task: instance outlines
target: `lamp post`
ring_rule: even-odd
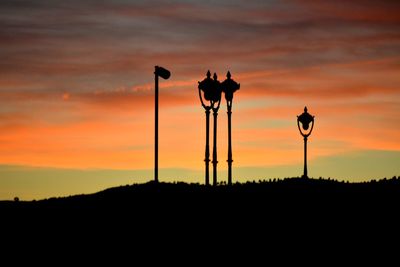
[[[212,94],[213,80],[211,79],[211,75],[210,71],[208,71],[204,80],[200,82],[198,82],[198,85],[199,97],[202,105],[205,110],[206,118],[206,134],[205,157],[205,183],[208,187],[209,183],[209,164],[210,160],[209,143],[209,124],[210,110],[212,107],[211,101],[212,99]],[[206,103],[208,102],[209,104]]]
[[[160,77],[164,79],[168,79],[170,76],[170,71],[162,67],[156,66],[155,67],[155,72],[154,70],[155,78],[155,148],[154,175],[154,180],[157,184],[158,182],[158,132],[158,84],[158,77]]]
[[[305,106],[304,111],[301,115],[297,116],[297,122],[298,128],[300,132],[304,139],[304,173],[302,177],[303,178],[308,178],[307,163],[307,140],[311,133],[313,129],[314,123],[314,116],[313,116],[308,113],[307,106],[306,108]],[[310,122],[311,124],[311,129],[310,126]],[[301,126],[300,128],[300,124],[301,122]]]
[[[233,95],[235,91],[239,90],[240,86],[240,84],[239,84],[232,79],[231,80],[231,75],[229,71],[228,71],[226,76],[227,78],[226,80],[222,82],[221,86],[222,90],[225,94],[225,98],[227,103],[228,125],[228,161],[227,159],[228,165],[228,185],[232,185],[232,164],[233,160],[232,157],[231,124],[232,105]]]

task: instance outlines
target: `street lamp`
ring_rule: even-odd
[[[211,102],[212,98],[212,94],[213,80],[211,79],[211,75],[210,71],[208,71],[204,80],[200,82],[198,82],[198,86],[199,96],[202,105],[205,110],[206,116],[206,135],[205,158],[205,184],[209,186],[209,164],[210,160],[209,143],[209,125],[210,109],[212,108],[212,104]],[[206,103],[208,102],[209,104]]]
[[[229,71],[228,71],[226,76],[227,78],[221,85],[222,90],[225,94],[225,98],[227,102],[228,125],[228,161],[227,159],[228,165],[228,185],[232,185],[232,161],[233,163],[232,154],[231,130],[231,123],[232,105],[233,95],[235,91],[239,90],[240,86],[240,84],[239,84],[232,79],[231,80],[231,75]]]
[[[215,72],[212,80],[210,71],[208,71],[204,80],[200,82],[198,82],[199,96],[202,105],[205,110],[206,116],[206,137],[205,160],[205,179],[206,185],[209,185],[209,161],[210,163],[209,155],[210,157],[209,148],[209,119],[210,111],[212,108],[213,112],[214,123],[213,140],[213,186],[217,185],[217,140],[217,120],[218,110],[220,106],[221,94],[220,82],[216,79],[218,78]],[[210,104],[206,105],[206,101]],[[203,94],[201,93],[203,90]]]
[[[314,123],[314,116],[313,116],[308,113],[307,106],[306,108],[305,106],[304,111],[301,115],[297,116],[297,122],[300,133],[304,138],[304,173],[302,177],[303,178],[308,178],[307,169],[307,140],[313,129]],[[311,124],[311,129],[310,126],[310,122]],[[301,122],[301,126],[300,128],[300,124]]]
[[[157,184],[158,182],[158,133],[158,83],[158,77],[160,77],[164,79],[168,79],[169,78],[171,73],[166,69],[162,67],[156,66],[155,67],[155,72],[154,70],[155,78],[155,157],[154,166],[155,164],[154,171],[154,179]]]

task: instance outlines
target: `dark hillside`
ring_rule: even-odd
[[[300,209],[305,211],[323,213],[327,210],[341,210],[349,213],[354,209],[360,211],[388,209],[396,207],[400,200],[400,178],[394,178],[362,183],[352,183],[340,182],[329,179],[307,179],[295,178],[280,180],[238,183],[232,186],[220,185],[216,187],[208,187],[197,184],[189,184],[181,182],[175,183],[151,183],[128,185],[108,189],[94,194],[45,199],[44,200],[27,202],[23,201],[6,201],[0,202],[0,208],[2,212],[36,212],[37,214],[50,212],[71,214],[80,213],[84,216],[86,212],[117,212],[121,211],[129,213],[157,211],[162,213],[168,212],[191,215],[203,212],[220,214],[222,212],[228,212],[239,213],[255,211],[270,211],[295,210]]]
[[[136,255],[135,251],[146,253],[153,251],[166,251],[179,258],[182,252],[197,258],[199,251],[205,248],[212,250],[227,249],[229,254],[236,249],[239,254],[245,251],[251,254],[256,251],[259,255],[265,255],[267,247],[279,251],[283,248],[295,251],[302,249],[308,251],[309,246],[326,252],[326,247],[346,249],[352,251],[363,246],[368,247],[396,243],[399,235],[400,179],[395,178],[365,183],[347,183],[323,179],[311,179],[307,180],[296,178],[266,182],[251,182],[226,186],[208,187],[197,184],[175,183],[152,183],[122,186],[108,189],[94,194],[48,199],[30,202],[4,201],[0,202],[1,223],[4,241],[10,249],[22,243],[43,252],[41,246],[37,247],[36,242],[45,243],[46,251],[55,251],[66,257],[71,248],[77,249],[87,256],[87,250],[101,251],[108,255],[110,250],[116,255],[125,250],[128,255]],[[64,247],[63,251],[59,251],[59,246]]]

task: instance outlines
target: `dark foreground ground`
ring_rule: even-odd
[[[249,218],[254,219],[267,218],[272,221],[278,218],[285,218],[293,220],[333,216],[353,218],[359,216],[390,216],[398,213],[400,201],[400,177],[362,183],[349,183],[323,179],[305,179],[295,178],[280,180],[238,183],[231,186],[221,185],[215,187],[196,184],[178,183],[152,183],[128,185],[112,188],[93,194],[47,199],[36,201],[0,201],[0,211],[2,215],[17,218],[27,216],[32,216],[36,218],[62,217],[83,220],[98,216],[115,216],[132,219],[138,222],[147,218],[177,220],[191,218],[199,219],[212,217],[217,227],[217,219],[231,218],[232,220]]]
[[[327,247],[346,248],[350,251],[359,249],[361,245],[373,250],[385,248],[389,243],[398,247],[400,220],[400,177],[393,178],[365,183],[347,183],[323,179],[303,179],[295,178],[275,181],[238,184],[227,186],[207,187],[203,185],[180,183],[150,183],[111,188],[94,194],[48,199],[30,202],[2,201],[0,205],[1,227],[3,236],[11,237],[12,242],[23,243],[44,240],[47,245],[57,247],[61,239],[63,244],[70,242],[84,250],[88,247],[124,248],[132,251],[134,247],[148,252],[154,250],[171,250],[176,252],[189,251],[197,253],[228,248],[228,252],[264,249],[262,255],[269,247],[286,249],[291,248],[299,249],[310,248],[323,250]]]

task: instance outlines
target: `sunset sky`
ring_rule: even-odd
[[[145,182],[153,179],[154,105],[154,65],[161,65],[172,72],[170,80],[160,80],[160,150],[159,155],[160,181],[204,182],[205,114],[198,98],[197,81],[204,79],[207,71],[216,72],[220,81],[224,80],[228,69],[241,87],[234,95],[232,120],[233,154],[233,181],[240,181],[301,176],[303,169],[303,140],[297,129],[296,120],[306,106],[315,119],[315,128],[308,142],[309,176],[335,178],[341,180],[362,181],[400,175],[400,1],[339,0],[335,1],[288,0],[284,1],[257,0],[187,1],[69,0],[0,0],[0,199],[12,199],[16,196],[25,200],[94,192],[113,186]],[[226,104],[224,99],[218,117],[218,180],[227,181],[227,123]]]

